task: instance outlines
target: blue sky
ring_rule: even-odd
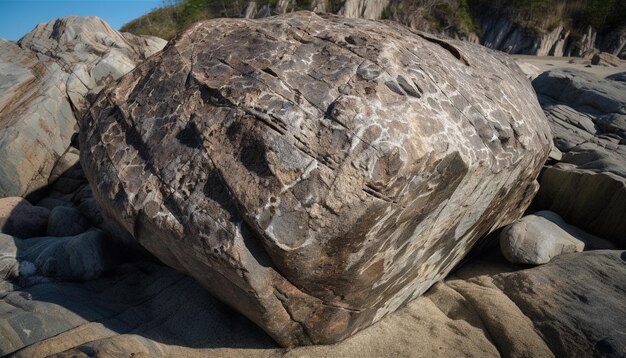
[[[46,22],[52,19],[68,15],[99,16],[110,24],[113,28],[117,29],[127,22],[148,12],[152,9],[163,5],[163,0],[0,0],[0,38],[12,40],[17,40],[30,31],[40,22]]]

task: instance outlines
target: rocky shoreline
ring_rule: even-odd
[[[626,231],[626,66],[601,67],[556,59],[537,65],[538,59],[516,58],[521,70],[510,57],[459,41],[442,39],[394,25],[301,12],[267,20],[216,20],[196,25],[165,46],[165,41],[119,33],[97,18],[68,17],[39,26],[17,43],[0,41],[0,152],[4,160],[0,167],[0,354],[18,357],[71,356],[223,356],[227,357],[336,356],[585,356],[618,357],[625,356]]]

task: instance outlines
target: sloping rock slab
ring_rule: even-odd
[[[626,342],[624,330],[626,323],[626,305],[624,305],[624,295],[626,291],[626,251],[608,250],[606,251],[592,251],[579,254],[566,254],[558,257],[546,265],[529,270],[525,270],[494,276],[494,282],[521,310],[531,320],[546,342],[557,357],[581,357],[585,356],[608,357],[626,357]]]
[[[481,257],[455,273],[448,281],[436,284],[424,295],[372,326],[335,345],[301,347],[289,350],[281,349],[250,322],[213,298],[192,279],[160,265],[146,262],[122,265],[105,277],[86,282],[43,282],[27,287],[11,287],[0,296],[0,333],[5,339],[0,341],[0,353],[20,357],[109,357],[113,356],[156,357],[182,356],[187,357],[274,357],[331,356],[335,357],[372,356],[422,357],[445,356],[495,357],[502,356],[518,357],[591,356],[620,357],[624,355],[624,345],[620,337],[624,323],[623,300],[626,252],[621,251],[598,251],[563,255],[542,267],[521,270],[499,259]],[[0,287],[4,289],[6,282],[0,281]]]
[[[395,24],[318,15],[304,11],[261,21],[222,19],[196,24],[169,43],[167,47],[100,95],[81,126],[81,162],[103,211],[132,233],[138,241],[167,264],[198,279],[207,289],[261,326],[283,346],[337,342],[387,315],[417,296],[448,273],[479,237],[520,217],[537,188],[535,179],[550,150],[550,130],[526,77],[509,57],[472,44],[438,39]]]

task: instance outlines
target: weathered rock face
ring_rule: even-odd
[[[550,149],[550,130],[523,73],[507,57],[467,43],[439,40],[394,24],[347,19],[304,12],[259,21],[222,19],[198,24],[179,36],[164,49],[100,95],[81,126],[81,162],[101,207],[162,261],[197,278],[209,290],[260,325],[284,346],[338,341],[376,321],[418,295],[447,274],[481,235],[518,219],[537,188],[534,180]]]
[[[611,240],[620,248],[626,248],[626,163],[626,86],[619,74],[603,79],[587,73],[571,69],[548,71],[535,79],[533,84],[553,130],[555,146],[564,153],[560,162],[546,166],[540,178],[541,187],[536,199],[536,206],[554,211],[570,222],[593,234]]]
[[[608,250],[563,255],[545,265],[529,270],[523,270],[495,276],[493,281],[525,315],[534,322],[536,329],[557,357],[578,357],[587,356],[610,357],[623,357],[626,353],[626,343],[623,338],[623,328],[626,323],[626,307],[623,303],[623,294],[626,289],[626,251]]]
[[[75,130],[76,118],[82,116],[89,103],[105,84],[110,83],[135,67],[138,63],[164,46],[164,40],[117,33],[99,18],[70,16],[39,25],[16,44],[0,39],[0,157],[3,161],[0,165],[0,197],[28,194],[48,184],[49,176],[57,161],[67,150]]]

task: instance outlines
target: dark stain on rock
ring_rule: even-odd
[[[361,37],[356,37],[351,35],[344,38],[344,40],[349,44],[357,46],[362,46],[366,45],[367,42],[365,38]]]
[[[263,68],[262,71],[269,74],[274,77],[278,78],[279,77],[271,68],[267,67],[265,68]]]
[[[177,133],[176,137],[181,144],[193,149],[201,148],[202,144],[202,139],[200,134],[194,122],[188,122],[186,126],[182,130]]]
[[[231,222],[241,221],[239,213],[235,205],[230,196],[230,194],[222,182],[220,175],[217,169],[213,169],[209,174],[206,182],[203,187],[203,192],[206,197],[216,202],[225,210],[229,213]]]
[[[392,81],[386,81],[385,84],[391,91],[399,95],[403,96],[407,95],[406,94],[400,86],[396,82]]]
[[[467,66],[469,66],[469,62],[462,55],[459,50],[449,43],[443,40],[428,36],[422,33],[418,33],[417,35],[428,41],[436,44],[440,46],[452,54],[456,58],[460,61]]]
[[[130,125],[127,121],[123,112],[118,106],[114,106],[110,111],[108,115],[116,120],[122,129],[125,139],[125,143],[133,148],[137,151],[140,158],[146,163],[146,167],[151,170],[152,168],[152,159],[148,149],[141,136],[135,127]]]
[[[255,173],[260,177],[268,177],[272,175],[265,155],[267,149],[262,141],[256,138],[250,138],[244,145],[239,155],[239,159],[244,166],[249,170]]]
[[[233,103],[222,95],[219,89],[213,88],[205,84],[200,87],[200,94],[202,99],[206,102],[218,107],[233,107]]]
[[[238,135],[241,131],[242,126],[240,122],[236,121],[235,121],[227,128],[226,133],[227,136],[229,140],[234,141],[237,137]]]
[[[399,75],[397,77],[397,82],[402,89],[410,96],[418,98],[421,98],[421,93],[410,83],[403,76]]]

